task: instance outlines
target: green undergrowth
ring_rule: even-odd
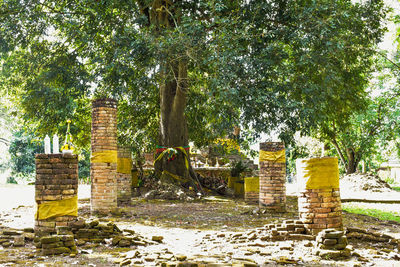
[[[343,206],[342,209],[347,212],[350,213],[365,215],[377,218],[380,220],[395,221],[400,222],[400,216],[395,214],[395,213],[384,211],[377,209],[371,209],[363,208],[352,206]]]
[[[400,192],[400,186],[398,187],[392,187],[393,190],[398,191]]]

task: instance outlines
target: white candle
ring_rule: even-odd
[[[51,152],[51,150],[50,139],[48,135],[47,134],[44,140],[45,155],[46,154],[50,154]]]
[[[56,133],[55,135],[54,133],[53,138],[53,154],[58,154],[59,152],[59,138]]]

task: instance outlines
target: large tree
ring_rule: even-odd
[[[41,124],[53,127],[46,122],[56,122],[68,113],[77,114],[76,109],[85,109],[84,100],[91,90],[98,97],[110,96],[119,99],[121,139],[133,144],[137,141],[151,141],[162,147],[186,147],[190,137],[200,143],[216,135],[224,134],[236,124],[251,130],[253,136],[276,129],[287,139],[299,127],[306,132],[312,127],[322,127],[328,121],[338,117],[342,121],[363,104],[364,88],[370,69],[374,46],[380,39],[383,31],[381,21],[385,14],[382,1],[367,1],[360,3],[348,0],[291,1],[287,0],[274,1],[204,0],[193,1],[175,0],[54,1],[46,0],[5,0],[0,6],[0,43],[3,51],[12,51],[3,54],[5,64],[3,68],[9,75],[6,82],[14,85],[27,115]],[[158,168],[183,177],[189,176],[184,153],[180,152],[173,162],[161,161]],[[68,110],[53,121],[62,101],[66,101]],[[44,109],[43,114],[28,109],[33,102]]]
[[[398,139],[399,135],[399,122],[400,114],[399,103],[400,95],[397,88],[390,90],[381,87],[379,91],[375,89],[367,102],[367,107],[363,110],[352,114],[347,123],[340,128],[336,128],[335,121],[331,121],[331,126],[327,132],[320,133],[319,137],[325,141],[330,142],[333,146],[342,163],[345,168],[346,174],[350,174],[359,170],[359,165],[362,160],[366,162],[371,161],[374,154],[378,154],[384,148],[392,141]],[[382,80],[379,85],[382,86]]]
[[[366,86],[368,94],[364,106],[360,109],[354,111],[349,118],[338,125],[337,118],[328,121],[324,128],[320,128],[314,134],[324,141],[331,143],[335,151],[343,165],[347,174],[350,174],[360,170],[360,162],[363,161],[367,165],[378,164],[373,160],[377,158],[382,159],[381,153],[393,140],[399,148],[400,138],[399,124],[400,114],[399,103],[400,99],[399,72],[400,74],[399,53],[398,49],[393,55],[387,51],[377,50],[378,52],[375,58],[375,74]],[[394,21],[400,24],[400,16],[395,14]],[[397,45],[400,39],[397,37]],[[373,49],[364,47],[361,49]]]

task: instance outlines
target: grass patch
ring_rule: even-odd
[[[392,187],[393,190],[398,191],[400,192],[400,187]]]
[[[380,220],[387,220],[400,222],[400,216],[394,213],[380,210],[376,209],[372,209],[362,208],[354,206],[343,206],[342,209],[347,212],[352,213],[365,215],[377,218]]]

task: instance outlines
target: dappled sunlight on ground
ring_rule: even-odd
[[[279,223],[286,219],[298,219],[297,206],[297,197],[287,196],[287,212],[278,214],[266,212],[259,209],[257,205],[248,205],[241,199],[231,199],[218,196],[211,196],[192,202],[169,201],[163,200],[144,200],[140,198],[132,198],[132,206],[121,208],[119,213],[110,216],[94,217],[90,212],[90,185],[80,185],[78,190],[79,198],[79,217],[87,221],[114,222],[119,228],[132,230],[149,240],[156,236],[163,236],[163,242],[143,247],[118,248],[90,243],[79,247],[81,253],[75,258],[62,256],[40,259],[48,264],[54,264],[58,261],[64,262],[66,266],[73,265],[118,266],[121,261],[136,253],[142,254],[131,261],[138,261],[141,266],[155,266],[158,260],[176,257],[182,255],[194,261],[205,260],[214,263],[226,263],[243,260],[256,262],[260,264],[264,262],[271,263],[273,267],[282,262],[304,264],[311,266],[320,266],[326,264],[330,264],[347,266],[361,263],[365,259],[376,266],[384,266],[380,263],[397,263],[397,248],[388,249],[386,244],[362,242],[351,240],[351,244],[355,246],[356,250],[361,256],[354,256],[348,261],[335,261],[320,258],[312,253],[314,245],[309,242],[299,241],[267,242],[261,240],[263,234],[257,233],[257,242],[249,239],[254,234],[256,229],[264,229],[264,225],[268,223]],[[19,229],[33,227],[35,207],[34,202],[34,186],[16,185],[5,185],[0,187],[0,224],[4,227],[10,227]],[[388,221],[381,221],[372,217],[344,212],[343,217],[345,227],[354,227],[386,233],[399,238],[400,224]],[[376,204],[381,208],[386,210],[395,211],[400,204]],[[26,249],[30,253],[30,246],[22,248],[16,248],[14,252],[22,253],[22,249]],[[16,260],[17,256],[12,256],[7,252],[7,261]],[[296,188],[290,184],[287,189],[295,194]],[[233,235],[239,235],[246,239],[234,240]],[[377,254],[371,255],[370,250]],[[37,263],[37,257],[32,260]]]

